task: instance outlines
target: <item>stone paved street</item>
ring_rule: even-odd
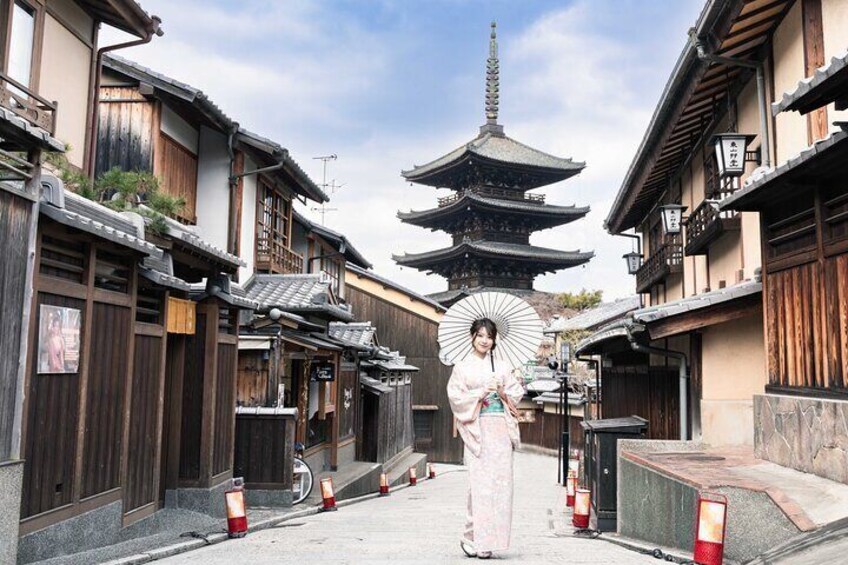
[[[162,563],[255,564],[290,562],[295,563],[471,563],[460,551],[458,542],[463,523],[467,474],[463,468],[438,465],[439,476],[434,481],[420,481],[417,487],[403,489],[386,498],[379,498],[340,508],[338,512],[317,515],[284,523],[279,527],[252,534],[241,540],[234,540],[167,559]],[[499,559],[523,563],[616,564],[658,563],[655,559],[605,541],[575,538],[562,510],[564,503],[563,489],[556,484],[556,460],[550,457],[518,452],[516,459],[515,507],[512,548]]]

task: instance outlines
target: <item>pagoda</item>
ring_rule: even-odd
[[[449,233],[452,237],[452,246],[423,253],[396,255],[392,258],[400,265],[440,275],[448,279],[448,291],[430,296],[446,306],[468,294],[485,290],[503,290],[517,294],[532,291],[535,277],[586,263],[594,256],[593,252],[565,251],[530,245],[532,232],[566,224],[583,217],[589,212],[589,207],[548,205],[543,194],[530,194],[529,190],[567,179],[580,173],[586,164],[547,154],[507,137],[498,121],[499,85],[499,66],[495,25],[493,21],[487,64],[485,122],[476,138],[444,156],[401,174],[407,181],[455,191],[451,195],[438,199],[438,207],[421,211],[398,212],[397,217],[405,223]]]

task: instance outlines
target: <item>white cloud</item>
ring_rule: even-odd
[[[391,260],[392,253],[419,252],[449,245],[448,235],[402,224],[395,216],[397,210],[432,208],[436,204],[437,190],[423,186],[408,186],[399,172],[437,157],[474,137],[482,120],[483,59],[477,75],[414,76],[405,84],[398,77],[410,77],[409,66],[420,64],[428,41],[388,24],[376,29],[367,22],[337,15],[337,7],[324,2],[263,2],[248,0],[224,9],[208,2],[144,0],[145,9],[162,15],[167,35],[124,55],[201,89],[242,125],[285,145],[316,182],[321,182],[321,163],[311,157],[336,152],[340,159],[330,164],[328,177],[346,185],[332,196],[326,225],[346,234],[382,275],[423,293],[442,291],[448,286],[442,278],[399,267]],[[582,175],[542,190],[550,203],[590,205],[593,211],[581,221],[533,235],[532,243],[552,248],[594,250],[597,256],[585,267],[537,278],[537,289],[558,292],[600,287],[608,299],[633,293],[634,280],[627,275],[621,255],[630,249],[629,240],[608,236],[601,226],[649,119],[655,102],[696,12],[675,12],[680,21],[668,24],[680,41],[639,43],[604,26],[622,5],[621,0],[579,0],[568,7],[545,14],[523,29],[501,31],[501,120],[510,136],[539,149],[589,163]],[[383,2],[394,20],[402,21],[415,11],[406,3]],[[467,119],[460,124],[443,115],[464,96]],[[433,93],[426,108],[408,103],[423,89]],[[363,113],[360,108],[384,102],[403,105]],[[632,13],[641,13],[643,1],[625,3]],[[642,21],[627,22],[631,26],[652,25],[647,14]],[[485,45],[488,30],[482,29],[479,40]],[[316,211],[304,210],[311,219],[320,219]],[[423,116],[442,122],[428,124]]]

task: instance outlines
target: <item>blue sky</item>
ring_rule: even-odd
[[[440,156],[475,137],[483,119],[484,83],[490,21],[497,20],[501,75],[500,120],[508,136],[547,152],[588,162],[586,170],[576,178],[541,189],[550,204],[590,205],[593,211],[581,221],[533,235],[532,244],[563,249],[595,250],[596,258],[587,266],[537,278],[536,289],[554,292],[601,289],[607,299],[634,292],[634,278],[627,276],[621,255],[630,250],[630,241],[609,236],[601,226],[646,128],[666,80],[703,5],[704,0],[494,0],[273,0],[140,0],[145,10],[162,18],[165,35],[150,44],[118,53],[203,90],[241,125],[284,145],[318,184],[322,181],[321,163],[312,157],[334,153],[339,157],[328,167],[328,180],[344,185],[331,196],[325,224],[346,234],[380,274],[425,294],[446,289],[446,280],[393,264],[391,253],[419,252],[449,245],[448,235],[401,224],[394,214],[399,210],[432,208],[444,191],[404,183],[399,172]],[[118,40],[118,34],[104,33],[105,42]],[[312,209],[300,209],[315,220],[320,216]]]

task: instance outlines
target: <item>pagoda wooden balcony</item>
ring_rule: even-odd
[[[719,211],[719,200],[705,200],[692,213],[686,220],[686,240],[685,251],[686,255],[703,255],[707,253],[710,245],[725,233],[739,230],[741,223],[739,214],[734,211]]]
[[[0,105],[23,119],[33,126],[41,128],[52,136],[55,134],[57,107],[56,102],[50,102],[34,93],[25,86],[0,71]]]
[[[499,199],[504,199],[523,202],[529,202],[539,204],[545,204],[545,195],[541,194],[528,194],[518,191],[489,187],[477,187],[469,191],[481,196]],[[450,205],[462,198],[464,192],[457,192],[449,196],[443,197],[438,199],[438,207],[444,207]]]
[[[277,240],[270,238],[258,237],[256,249],[256,270],[276,274],[303,274],[303,257],[285,246],[282,241]]]
[[[659,247],[645,262],[636,274],[636,289],[638,293],[649,292],[654,285],[661,283],[672,274],[682,272],[683,264],[683,250],[680,235],[669,237],[667,242]]]

